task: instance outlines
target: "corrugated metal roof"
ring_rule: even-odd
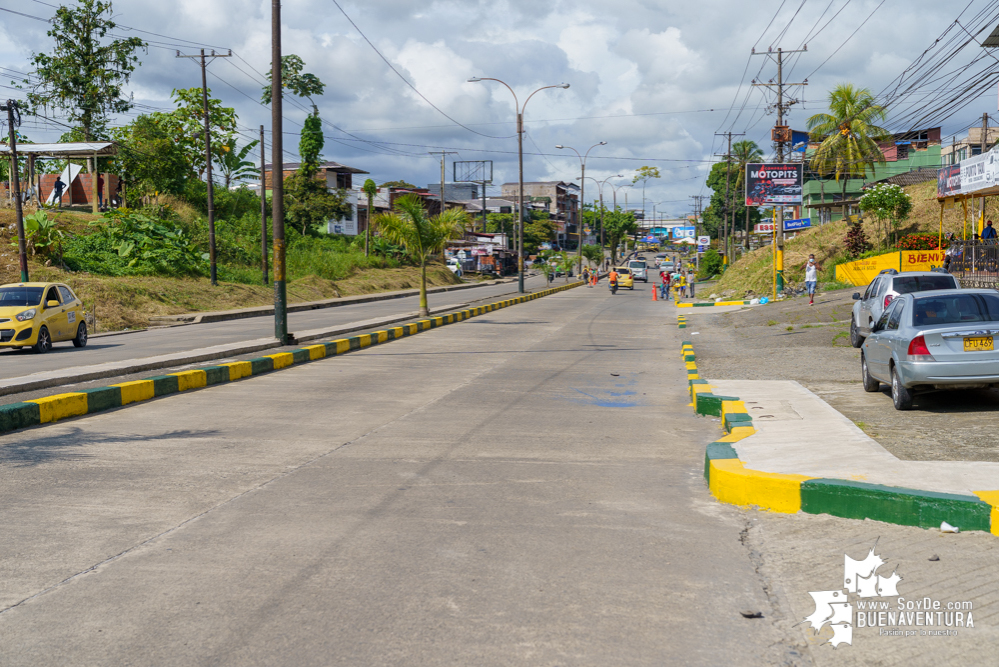
[[[39,156],[56,158],[77,157],[92,157],[95,152],[100,156],[117,155],[117,146],[111,142],[67,142],[65,143],[35,144],[18,144],[17,148],[18,154],[34,154]],[[10,154],[10,149],[9,145],[0,144],[0,153]]]

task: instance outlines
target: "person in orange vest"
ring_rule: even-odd
[[[612,291],[616,289],[619,276],[615,269],[611,269],[610,273],[608,274],[609,286]]]

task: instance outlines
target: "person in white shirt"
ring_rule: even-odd
[[[809,305],[814,305],[814,295],[817,283],[817,276],[818,266],[815,261],[814,254],[810,254],[805,267],[805,283],[809,295],[810,301]]]

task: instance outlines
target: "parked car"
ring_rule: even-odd
[[[75,347],[84,347],[89,339],[82,302],[67,285],[56,283],[29,283],[0,285],[0,346],[13,348],[30,347],[38,354],[51,350],[53,342],[72,341]]]
[[[634,280],[641,280],[647,283],[648,281],[647,264],[643,257],[639,259],[629,261],[628,266],[633,276]]]
[[[899,272],[893,269],[885,269],[870,283],[862,296],[859,292],[853,294],[854,302],[850,330],[850,339],[853,347],[860,348],[866,336],[870,335],[873,325],[880,317],[893,299],[902,294],[924,291],[944,289],[956,289],[961,287],[956,278],[948,273],[935,271],[925,272]]]
[[[460,261],[456,258],[452,257],[447,259],[447,268],[458,277],[461,278],[463,274]]]
[[[999,295],[995,290],[975,289],[956,289],[903,294],[896,297],[874,325],[862,347],[861,372],[865,391],[877,392],[881,382],[890,384],[894,406],[898,410],[911,409],[914,395],[926,390],[999,387],[999,351],[995,346],[995,337],[999,335]]]

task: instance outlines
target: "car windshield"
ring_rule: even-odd
[[[34,306],[40,304],[43,291],[42,287],[13,286],[0,288],[0,307]]]
[[[946,275],[919,275],[915,276],[900,276],[895,278],[892,285],[897,293],[904,294],[921,291],[925,291],[945,289],[954,289],[959,288],[955,280],[952,276]]]
[[[935,325],[999,321],[999,295],[983,294],[951,294],[915,299],[913,310],[913,326],[917,327]]]
[[[646,263],[643,261],[635,261],[637,262],[632,262],[628,265],[633,268],[646,268]]]

